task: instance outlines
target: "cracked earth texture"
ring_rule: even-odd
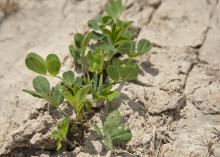
[[[123,84],[117,87],[123,94],[119,101],[105,108],[102,115],[111,110],[118,109],[129,124],[133,134],[133,138],[123,149],[116,153],[117,156],[131,157],[135,156],[146,157],[220,157],[220,4],[218,0],[127,0],[126,9],[122,16],[125,19],[133,20],[135,26],[139,32],[138,38],[148,38],[153,44],[153,49],[146,55],[138,59],[141,68],[138,81]],[[110,156],[114,155],[107,151],[101,143],[90,133],[84,145],[71,152],[65,151],[55,152],[55,141],[50,139],[49,134],[56,121],[48,112],[47,107],[44,102],[34,98],[21,92],[21,88],[31,87],[31,80],[35,75],[24,67],[24,59],[27,52],[34,51],[44,56],[51,52],[55,52],[61,57],[65,68],[72,66],[68,55],[68,46],[71,41],[72,34],[79,32],[86,32],[87,28],[87,21],[103,13],[102,7],[106,4],[106,0],[13,0],[11,5],[5,5],[7,0],[1,0],[0,5],[0,87],[0,156],[6,157],[15,156],[63,157]]]

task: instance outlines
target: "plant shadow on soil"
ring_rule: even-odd
[[[155,65],[147,61],[144,61],[140,63],[140,68],[141,66],[140,73],[138,73],[142,76],[146,75],[144,74],[147,73],[153,76],[157,76],[159,74],[159,70],[153,66]]]

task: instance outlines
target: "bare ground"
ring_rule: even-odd
[[[133,20],[136,27],[140,30],[138,38],[148,38],[154,46],[150,53],[139,59],[141,70],[138,81],[131,83],[126,83],[118,87],[124,94],[119,101],[106,107],[101,115],[106,112],[117,108],[123,115],[133,131],[133,137],[126,147],[118,151],[117,156],[170,157],[220,157],[220,28],[220,4],[218,0],[128,0],[123,18]],[[55,52],[62,58],[65,67],[69,67],[71,63],[68,57],[68,46],[71,41],[71,35],[76,32],[83,32],[87,30],[86,21],[103,13],[102,9],[106,1],[100,0],[19,0],[19,5],[9,5],[7,9],[1,9],[0,14],[0,90],[0,156],[38,156],[42,157],[51,156],[112,156],[112,152],[107,152],[102,144],[96,140],[92,133],[88,135],[88,139],[83,146],[78,148],[71,152],[66,151],[54,152],[55,142],[50,140],[49,134],[56,121],[46,109],[45,103],[21,92],[22,88],[31,87],[31,80],[35,75],[24,67],[24,59],[27,52],[34,51],[44,56],[51,52]],[[0,2],[0,8],[5,8],[5,0]]]

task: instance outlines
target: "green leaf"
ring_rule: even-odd
[[[82,87],[76,94],[74,97],[75,105],[76,116],[77,120],[81,120],[82,115],[82,111],[83,107],[85,104],[86,97],[91,88],[91,85],[87,85],[87,86]]]
[[[49,54],[46,59],[46,65],[47,69],[50,74],[55,76],[56,75],[58,74],[61,66],[61,63],[58,56],[55,54]]]
[[[57,150],[61,149],[62,147],[62,143],[66,138],[67,135],[70,122],[70,119],[66,117],[64,118],[60,121],[58,122],[57,129],[53,130],[51,134],[52,137],[57,140]]]
[[[77,117],[81,117],[81,113],[84,103],[86,99],[87,94],[90,90],[91,89],[91,85],[86,85],[88,86],[85,86],[78,90],[76,94],[74,95],[72,95],[72,94],[68,89],[63,86],[61,88],[62,95],[66,98],[67,102],[72,106],[73,106],[74,110],[76,113]]]
[[[114,38],[115,43],[117,43],[117,44],[125,40],[131,41],[126,34],[127,31],[130,27],[132,23],[131,21],[125,21],[127,22],[119,21],[117,25],[117,27],[115,31]],[[132,42],[134,42],[133,40]]]
[[[111,138],[106,137],[105,139],[104,137],[104,143],[109,150],[114,150],[113,142],[112,142]]]
[[[121,94],[120,92],[116,91],[111,91],[107,96],[107,101],[110,102],[111,102],[119,98],[120,98]]]
[[[107,96],[110,92],[111,94],[111,90],[113,86],[112,84],[107,84],[109,85],[104,85],[102,88],[101,95],[105,96],[104,97],[105,100],[106,98],[106,94]]]
[[[131,131],[127,125],[121,123],[121,116],[120,112],[116,111],[114,111],[108,115],[105,121],[103,126],[104,142],[108,149],[113,150],[115,144],[124,144],[130,141],[132,137],[132,135]]]
[[[92,29],[97,30],[101,30],[99,29],[106,27],[104,26],[108,26],[111,25],[114,21],[112,17],[108,15],[104,16],[100,16],[94,19],[88,21],[88,26]]]
[[[105,11],[110,15],[116,18],[118,18],[120,16],[124,9],[123,7],[122,0],[110,0],[105,7]]]
[[[82,49],[83,48],[77,48],[73,45],[71,45],[70,44],[69,49],[71,55],[74,59],[74,60],[77,64],[81,64]]]
[[[112,80],[117,81],[120,79],[119,69],[118,69],[112,65],[108,65],[106,70],[109,76]]]
[[[118,59],[114,59],[111,65],[108,65],[106,70],[107,72],[107,73],[112,80],[117,81],[121,80],[128,81],[134,80],[136,79],[138,75],[139,69],[138,65],[135,60],[130,59],[126,61],[127,60],[121,61]]]
[[[128,126],[124,125],[124,126],[122,125],[120,126],[116,129],[113,130],[111,134],[111,138],[114,144],[115,143],[119,144],[123,143],[126,143],[130,141],[132,137],[132,135],[131,131]]]
[[[64,72],[63,75],[63,79],[65,84],[71,87],[74,83],[75,81],[75,76],[73,72],[71,71],[66,71],[68,72]]]
[[[54,89],[52,95],[53,98],[56,102],[57,107],[59,105],[63,102],[64,98],[60,90],[61,89],[61,85],[59,84],[57,84]]]
[[[118,127],[119,126],[121,121],[121,117],[120,112],[116,111],[114,111],[110,113],[107,117],[105,121],[103,126],[103,130],[105,134],[111,134],[111,133],[115,127]]]
[[[147,52],[151,49],[151,44],[148,40],[144,39],[141,39],[138,43],[136,50],[137,51],[130,51],[132,52],[128,53],[129,57],[136,57],[142,55]]]
[[[97,65],[95,65],[94,61],[94,57],[91,50],[90,52],[89,50],[87,57],[88,62],[89,66],[89,71],[92,72],[96,71]]]
[[[77,48],[81,48],[83,46],[83,42],[85,37],[81,34],[80,33],[76,33],[74,36],[74,39],[75,45]]]
[[[95,131],[99,137],[103,137],[103,134],[101,128],[99,128],[95,121],[92,120],[91,123],[92,127]]]
[[[106,69],[107,73],[112,80],[117,81],[120,79],[120,60],[118,59],[114,59],[111,65],[108,65]]]
[[[38,76],[34,78],[32,84],[33,82],[33,86],[36,91],[37,92],[43,95],[49,95],[50,91],[50,85],[47,79],[43,76]]]
[[[95,40],[101,41],[103,38],[103,34],[93,31],[92,32],[92,38]]]
[[[148,40],[144,39],[141,39],[138,43],[137,50],[139,54],[142,54],[150,50],[151,48],[151,44]]]
[[[74,94],[76,94],[79,89],[81,88],[82,84],[82,78],[78,76],[79,77],[76,77],[74,84],[73,89],[72,89]]]
[[[89,20],[88,22],[88,26],[93,29],[95,30],[99,30],[99,24],[97,19],[92,19],[94,20]]]
[[[43,58],[37,54],[32,52],[28,54],[25,59],[25,63],[28,69],[29,69],[37,73],[41,74],[45,74],[47,73],[46,64]]]
[[[81,105],[85,99],[86,97],[86,96],[90,90],[91,89],[91,85],[88,85],[83,87],[76,93],[75,97],[75,101],[77,105],[78,104]]]
[[[125,64],[121,66],[120,71],[120,75],[122,80],[127,81],[129,81],[137,79],[139,70],[139,68],[135,60],[128,60]]]
[[[101,72],[103,67],[104,59],[103,55],[101,53],[100,49],[97,48],[95,52],[89,51],[88,54],[87,58],[88,58],[89,69],[91,72],[95,72],[96,71],[100,73]]]
[[[32,95],[33,96],[39,98],[43,98],[43,95],[35,91],[24,89],[22,91]]]
[[[75,98],[72,94],[66,87],[63,86],[62,85],[60,90],[63,96],[64,96],[68,103],[70,103],[70,105],[71,105],[75,108],[76,103]]]
[[[89,43],[92,38],[93,34],[92,32],[88,32],[85,36],[85,38],[83,42],[83,46],[84,52]]]
[[[125,41],[120,42],[118,47],[117,50],[119,53],[124,54],[128,54],[135,51],[135,45],[134,41],[125,40]]]
[[[102,22],[106,25],[112,25],[114,22],[114,20],[112,16],[107,15],[102,17]]]

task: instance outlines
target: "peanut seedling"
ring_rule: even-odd
[[[57,128],[52,131],[52,137],[57,140],[57,150],[61,149],[63,143],[71,143],[71,146],[82,143],[84,132],[88,127],[88,123],[91,118],[88,115],[98,111],[92,109],[99,106],[95,105],[100,101],[108,103],[118,99],[122,94],[118,91],[113,90],[113,85],[126,81],[131,81],[137,79],[139,71],[139,66],[134,58],[146,53],[151,49],[151,45],[149,41],[144,38],[137,42],[134,40],[136,35],[132,30],[132,21],[121,21],[120,16],[124,8],[121,0],[110,0],[105,7],[106,14],[89,21],[88,25],[90,29],[87,33],[83,34],[77,33],[74,35],[73,42],[69,47],[70,54],[73,58],[75,63],[81,70],[81,72],[77,73],[71,70],[62,73],[60,72],[61,64],[60,60],[56,54],[49,54],[46,59],[33,52],[30,53],[26,56],[25,63],[28,69],[39,74],[41,74],[33,79],[33,86],[34,90],[30,90],[24,89],[23,91],[35,97],[43,99],[49,103],[62,114],[64,118],[57,124]],[[104,142],[109,149],[113,150],[116,144],[125,144],[132,138],[131,131],[127,125],[121,123],[121,114],[117,111],[113,111],[106,119],[101,130],[93,121],[92,125],[95,129],[98,135],[102,137]],[[72,108],[75,113],[76,117],[74,118],[59,107],[64,101]],[[53,77],[61,81],[54,87],[51,86],[46,77]],[[67,135],[72,133],[71,137],[74,137],[73,141],[70,141]]]

